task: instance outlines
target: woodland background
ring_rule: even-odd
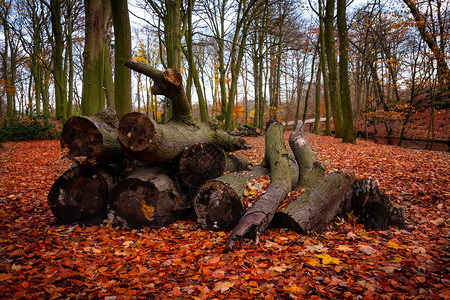
[[[227,130],[241,124],[250,124],[261,128],[270,119],[296,123],[301,119],[326,117],[327,122],[314,128],[314,133],[335,134],[353,143],[356,134],[364,136],[374,135],[401,138],[394,143],[402,145],[403,138],[448,141],[448,105],[449,1],[336,1],[215,1],[211,0],[169,1],[60,1],[17,0],[2,2],[0,6],[1,33],[0,116],[13,132],[12,119],[46,119],[50,116],[62,122],[72,115],[92,115],[105,106],[116,108],[120,116],[134,109],[146,113],[162,123],[170,119],[170,100],[152,95],[150,79],[123,66],[124,61],[130,59],[145,62],[160,69],[173,68],[181,71],[194,115],[203,121],[217,119]],[[2,134],[4,141],[18,136],[8,131]]]

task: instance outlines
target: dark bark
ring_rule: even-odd
[[[266,192],[261,199],[256,202],[245,214],[233,230],[225,246],[224,252],[233,251],[238,240],[244,237],[249,237],[258,242],[260,236],[268,226],[276,212],[281,202],[285,197],[288,192],[292,190],[294,184],[292,178],[297,177],[296,174],[292,174],[290,163],[283,136],[283,126],[280,122],[274,121],[269,121],[266,126],[265,144],[266,144],[264,161],[270,166],[271,177],[272,181]]]
[[[290,202],[285,209],[283,209],[277,213],[276,223],[280,226],[289,228],[297,232],[304,234],[311,232],[321,232],[326,226],[335,216],[339,211],[340,206],[343,201],[355,178],[353,173],[332,173],[324,180],[313,189],[305,191],[296,199]]]
[[[172,121],[165,124],[158,124],[145,115],[137,112],[133,112],[126,115],[120,119],[118,133],[120,142],[126,155],[131,159],[152,162],[162,162],[172,160],[181,156],[185,148],[193,145],[199,142],[212,142],[220,147],[225,151],[229,152],[243,149],[247,149],[251,147],[244,139],[231,137],[222,130],[208,123],[192,124],[188,124]]]
[[[113,189],[110,194],[109,203],[108,218],[112,219],[117,224],[133,228],[139,228],[143,227],[158,228],[169,225],[192,209],[192,201],[182,195],[177,184],[171,178],[166,170],[157,167],[151,168],[146,168],[142,167],[133,171],[130,176],[118,183]]]
[[[244,201],[244,194],[247,187],[247,183],[255,179],[269,174],[268,170],[260,166],[256,166],[245,172],[237,172],[229,173],[212,180],[207,181],[200,189],[194,201],[194,206],[198,221],[204,228],[211,230],[230,230],[236,225],[245,212],[246,208]]]
[[[344,216],[349,212],[353,211],[353,215],[358,218],[358,222],[362,224],[367,228],[375,230],[385,230],[389,229],[389,226],[396,226],[399,228],[404,228],[404,210],[394,205],[390,200],[388,196],[380,191],[378,181],[371,179],[357,179],[354,182],[346,197],[346,201],[342,202],[340,214]]]
[[[114,168],[110,166],[105,166],[101,168],[97,168],[90,166],[82,167],[74,165],[56,180],[49,192],[48,199],[50,209],[55,217],[62,223],[67,224],[78,222],[89,224],[100,224],[106,216],[108,195],[115,183]]]
[[[185,183],[192,187],[199,187],[208,180],[216,178],[222,175],[226,171],[244,171],[250,163],[244,159],[231,154],[227,154],[219,147],[215,144],[206,142],[202,142],[185,149],[181,157],[179,167],[180,175]]]
[[[124,156],[121,150],[117,135],[118,121],[116,113],[111,109],[107,108],[93,116],[87,117],[75,116],[70,118],[64,125],[61,135],[61,146],[63,155],[76,162],[82,164],[100,164],[122,159]]]

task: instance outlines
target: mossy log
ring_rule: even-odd
[[[235,227],[239,220],[244,214],[246,210],[244,202],[244,193],[247,187],[247,183],[255,179],[269,174],[268,170],[260,166],[256,166],[249,169],[248,171],[228,173],[212,180],[210,180],[203,184],[194,200],[194,207],[198,222],[206,229],[218,231],[221,230],[229,230]]]
[[[339,211],[342,204],[355,179],[354,173],[332,173],[319,183],[314,189],[305,191],[296,199],[290,202],[285,208],[278,212],[274,222],[279,226],[289,228],[297,232],[304,234],[311,232],[321,232],[326,226],[336,215]]]
[[[213,143],[205,142],[201,142],[193,145],[184,150],[179,163],[179,173],[183,181],[190,186],[198,188],[199,187],[208,180],[216,178],[224,174],[224,172],[243,171],[250,165],[249,161],[243,158],[230,154],[225,153],[222,149]]]
[[[63,155],[77,163],[82,164],[89,164],[93,165],[110,163],[124,158],[118,139],[117,131],[119,122],[116,113],[111,108],[107,108],[92,116],[73,116],[67,120],[63,127],[61,135],[61,146]]]
[[[142,167],[133,171],[127,178],[118,182],[110,193],[109,201],[108,218],[113,220],[116,224],[133,228],[140,228],[144,227],[159,228],[170,224],[178,219],[192,209],[193,203],[189,198],[182,195],[177,184],[169,175],[166,170],[159,167],[146,168]]]
[[[124,152],[129,159],[151,162],[163,162],[179,158],[182,154],[184,149],[200,142],[207,142],[214,143],[225,151],[230,152],[243,149],[247,149],[251,147],[244,139],[232,137],[220,129],[208,123],[191,124],[181,123],[176,121],[172,121],[165,124],[158,124],[143,113],[133,112],[126,115],[120,119],[118,133],[120,142]]]
[[[288,153],[284,142],[283,131],[283,127],[282,123],[275,121],[269,121],[266,126],[265,139],[265,156],[264,161],[270,166],[271,178],[271,183],[266,192],[244,215],[231,233],[223,252],[233,251],[238,240],[244,237],[248,237],[254,239],[257,243],[260,236],[268,226],[276,212],[281,202],[292,189],[296,182],[292,178],[298,178],[298,174],[292,174]]]
[[[55,181],[48,195],[48,200],[50,209],[59,222],[66,224],[77,222],[88,224],[100,224],[106,216],[109,192],[115,184],[117,167],[104,165],[103,167],[81,166],[74,165]]]
[[[295,131],[290,135],[289,140],[289,144],[295,156],[299,169],[299,179],[297,185],[296,190],[306,190],[311,189],[323,180],[325,172],[325,168],[322,163],[318,162],[305,136],[303,129],[303,125],[301,122],[297,127]]]

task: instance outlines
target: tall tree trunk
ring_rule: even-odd
[[[350,88],[350,81],[348,71],[348,51],[349,47],[347,26],[346,21],[346,0],[337,0],[337,19],[339,38],[339,77],[341,102],[343,121],[343,130],[342,141],[348,143],[356,143],[356,142],[353,130],[353,116],[351,99]]]
[[[59,120],[66,121],[66,105],[67,95],[64,77],[63,60],[64,43],[63,34],[61,12],[61,2],[58,0],[51,0],[50,3],[51,20],[53,33],[53,49],[52,53],[53,69],[53,74],[55,82],[55,94],[56,116]]]
[[[114,84],[111,62],[109,52],[109,46],[107,42],[104,46],[104,55],[103,53],[104,61],[104,72],[103,87],[105,92],[106,100],[106,106],[110,108],[115,109]]]
[[[321,68],[320,61],[317,70],[316,80],[315,93],[315,120],[313,132],[315,134],[319,134],[320,128],[321,108]]]
[[[341,103],[339,88],[339,82],[337,65],[337,61],[335,52],[334,25],[334,12],[335,0],[327,0],[325,10],[326,11],[324,21],[324,32],[326,44],[326,53],[328,65],[329,79],[329,84],[328,88],[330,93],[330,99],[331,109],[333,117],[333,121],[335,126],[335,135],[338,137],[343,137],[343,121]]]
[[[111,0],[112,16],[113,18],[115,41],[115,108],[118,114],[119,118],[127,113],[132,111],[131,82],[131,70],[125,66],[125,62],[131,59],[132,54],[131,49],[131,33],[130,24],[127,1],[125,0]]]

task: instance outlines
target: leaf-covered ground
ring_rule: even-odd
[[[335,138],[307,135],[312,147],[319,159],[328,166],[328,171],[354,171],[358,177],[371,177],[379,180],[382,188],[394,202],[405,208],[407,230],[369,231],[352,221],[334,220],[322,235],[304,236],[285,229],[270,229],[263,234],[259,245],[242,242],[235,253],[221,254],[229,232],[213,232],[204,230],[193,220],[180,221],[166,228],[155,230],[125,230],[107,225],[87,227],[76,225],[57,225],[49,209],[46,198],[53,181],[69,167],[70,162],[59,159],[60,149],[58,141],[41,141],[6,143],[0,151],[0,298],[35,298],[56,299],[84,298],[124,299],[133,298],[226,299],[353,298],[359,296],[366,298],[415,298],[450,299],[449,249],[450,153],[411,150],[359,141],[357,145],[342,144]],[[255,163],[260,162],[264,152],[264,137],[247,139],[255,147],[244,154]]]

